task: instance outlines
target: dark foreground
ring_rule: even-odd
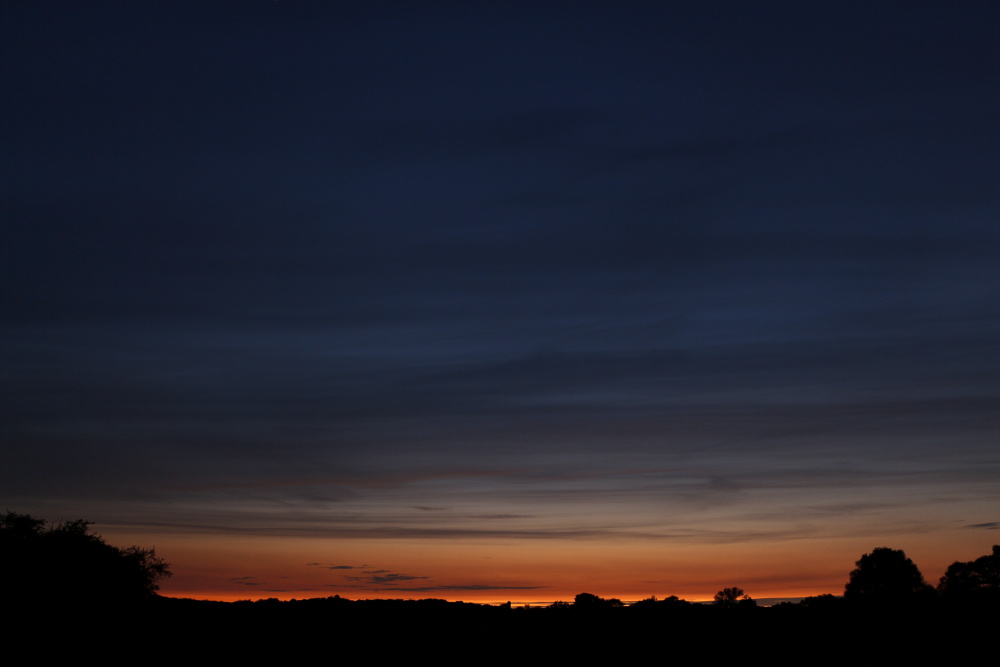
[[[210,660],[259,659],[350,661],[427,657],[448,664],[473,662],[616,659],[693,660],[710,664],[755,658],[778,664],[801,663],[837,664],[935,658],[961,665],[993,660],[1000,623],[1000,607],[993,600],[933,602],[904,605],[852,605],[833,597],[767,608],[749,606],[729,608],[662,601],[618,607],[577,607],[516,608],[434,600],[379,600],[353,601],[337,597],[282,602],[275,600],[229,603],[158,597],[126,608],[100,608],[83,605],[24,608],[7,627],[7,637],[28,638],[51,655],[96,650],[142,657]]]

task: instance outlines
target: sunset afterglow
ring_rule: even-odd
[[[86,518],[111,544],[153,547],[173,571],[160,593],[201,599],[422,598],[543,605],[584,592],[629,601],[655,596],[705,600],[733,585],[759,600],[841,593],[857,558],[878,546],[904,550],[933,586],[951,562],[987,555],[1000,530],[1000,187],[999,3],[791,2],[625,3],[246,2],[6,3],[0,11],[3,241],[0,245],[0,508],[56,522]]]

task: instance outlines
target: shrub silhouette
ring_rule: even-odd
[[[48,526],[44,520],[9,512],[0,516],[0,597],[6,604],[39,603],[54,604],[121,603],[153,598],[158,590],[157,581],[171,575],[167,563],[157,557],[154,550],[135,546],[122,548],[107,544],[101,536],[90,532],[88,522],[81,519]]]

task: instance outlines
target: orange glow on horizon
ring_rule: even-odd
[[[630,602],[654,596],[660,599],[673,595],[691,601],[709,601],[720,588],[740,586],[753,598],[798,598],[829,593],[840,595],[856,560],[876,546],[900,547],[918,564],[929,583],[935,584],[951,561],[973,559],[990,551],[985,541],[972,545],[934,535],[909,535],[902,539],[844,538],[724,544],[668,544],[650,539],[612,543],[590,540],[479,541],[354,539],[178,533],[158,534],[106,529],[102,531],[111,543],[152,545],[171,566],[174,576],[160,582],[162,596],[228,601],[274,598],[284,600],[339,596],[350,599],[431,598],[492,604],[545,605],[557,600],[571,601],[581,591]],[[970,532],[956,532],[955,538],[969,538]]]

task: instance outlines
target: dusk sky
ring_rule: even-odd
[[[404,597],[547,603],[582,591],[629,600],[668,595],[701,600],[735,584],[756,598],[841,593],[856,559],[876,546],[904,549],[933,584],[950,562],[986,555],[1000,530],[1000,2],[770,2],[42,2],[15,0],[0,9],[0,508],[52,520],[89,519],[111,544],[153,546],[175,572],[163,594],[206,598]]]

